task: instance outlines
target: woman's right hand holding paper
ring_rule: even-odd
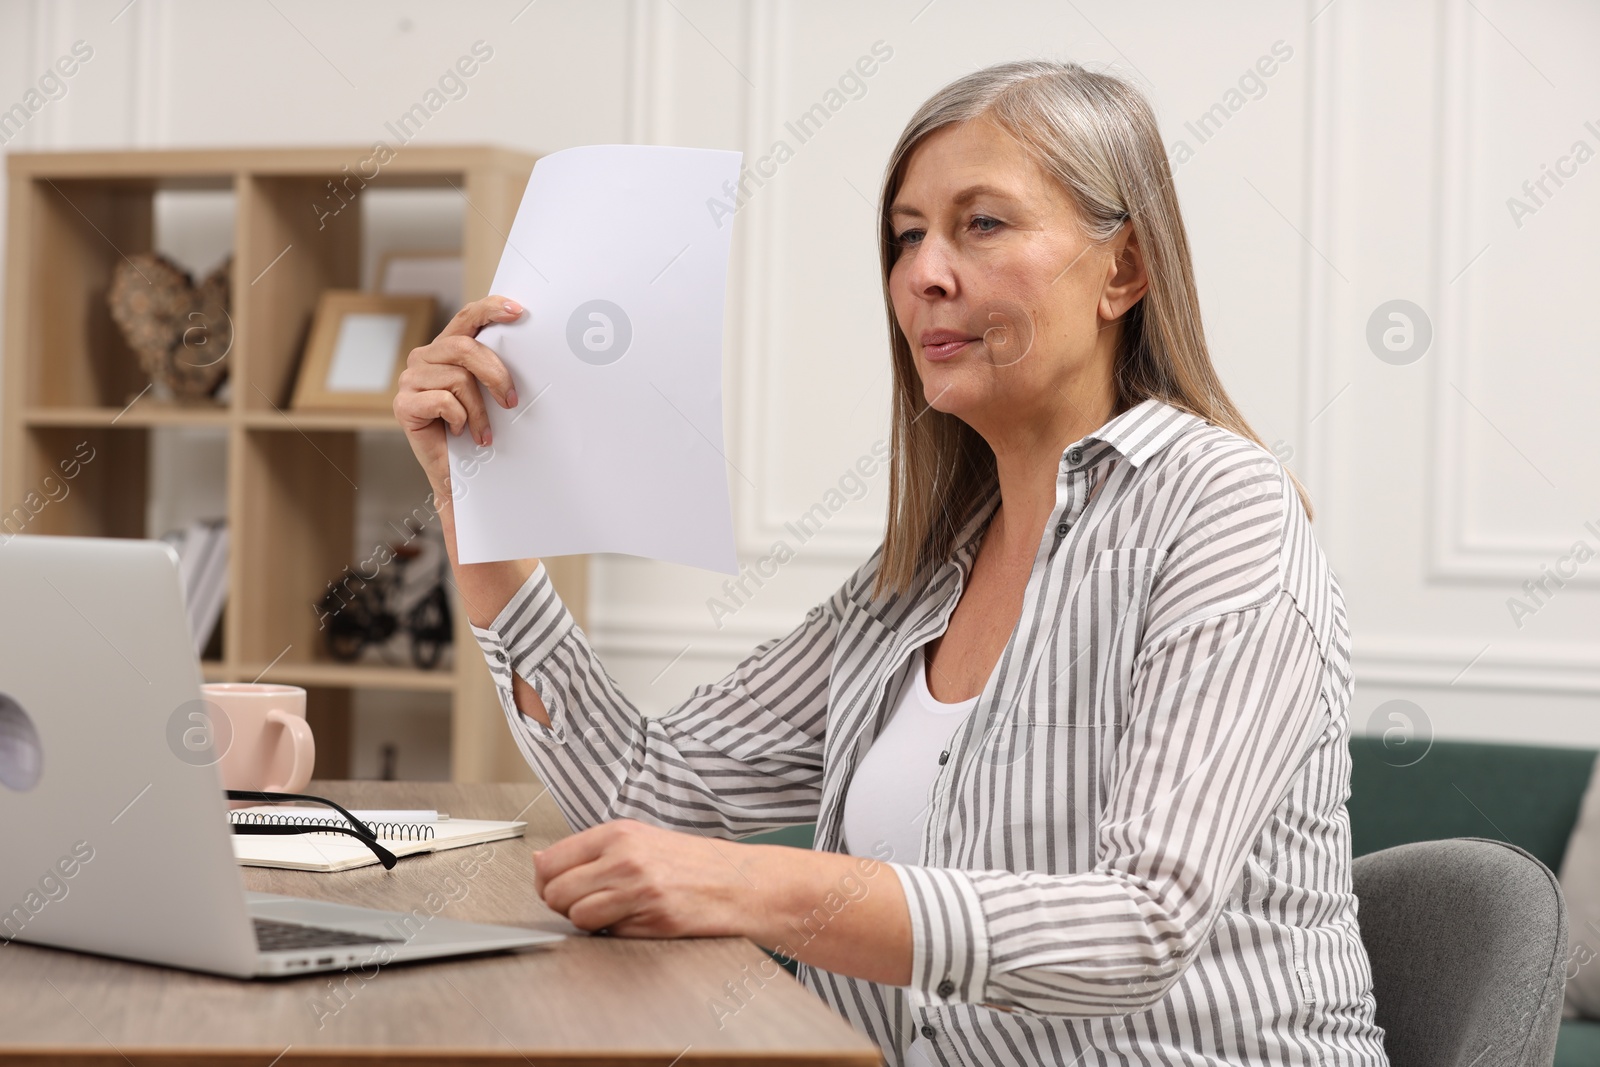
[[[523,314],[523,307],[506,298],[492,295],[462,307],[433,341],[410,352],[392,408],[437,496],[446,494],[449,486],[449,464],[446,432],[457,434],[469,429],[473,440],[484,447],[491,443],[489,420],[481,385],[504,409],[516,408],[518,398],[511,374],[495,352],[475,338],[486,324],[513,322]]]

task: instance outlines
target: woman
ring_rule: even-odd
[[[616,688],[535,560],[454,567],[518,745],[577,831],[535,857],[535,889],[579,927],[630,937],[742,935],[800,961],[801,980],[882,1047],[890,1064],[1178,1063],[1245,1064],[1386,1064],[1351,887],[1348,788],[1349,637],[1340,586],[1311,535],[1309,501],[1230,403],[1210,364],[1170,169],[1148,103],[1130,86],[1075,65],[1029,60],[982,69],[937,92],[911,120],[885,169],[879,237],[895,374],[889,519],[881,548],[789,635],[760,645],[736,670],[658,718],[642,718]],[[538,383],[518,382],[474,335],[483,324],[515,320],[518,306],[494,296],[464,308],[437,341],[412,353],[394,408],[442,503],[447,500],[446,430],[487,440],[485,397],[510,409]],[[813,851],[728,841],[760,830],[816,822]],[[454,563],[453,516],[440,509]]]

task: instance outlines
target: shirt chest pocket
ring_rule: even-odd
[[[1113,744],[1125,723],[1131,687],[1131,671],[1140,646],[1156,573],[1168,552],[1163,548],[1134,547],[1104,550],[1091,557],[1083,576],[1071,589],[1055,618],[1052,638],[1034,674],[1030,718],[1053,727],[1101,731]]]
[[[1038,774],[1033,780],[1052,782],[1060,807],[1079,818],[1099,809],[1100,783],[1128,718],[1133,664],[1138,654],[1155,577],[1168,552],[1162,548],[1136,547],[1104,550],[1090,557],[1077,580],[1050,599],[1041,597],[1035,660],[1015,691],[998,700],[979,740],[979,769],[1015,777],[1029,763]],[[1016,635],[1017,649],[1027,649],[1030,637],[1023,626]]]

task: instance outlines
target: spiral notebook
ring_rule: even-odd
[[[236,858],[241,865],[311,871],[340,871],[379,863],[377,856],[363,844],[346,834],[310,832],[285,836],[235,835],[232,839]],[[523,821],[500,821],[451,818],[445,821],[424,823],[386,822],[370,823],[381,844],[398,857],[464,847],[523,835],[527,823]],[[230,822],[307,823],[335,826],[349,825],[337,814],[309,814],[313,809],[268,806],[230,810]]]

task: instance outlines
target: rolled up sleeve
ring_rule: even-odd
[[[537,692],[541,678],[532,668],[548,659],[576,627],[576,621],[557,595],[542,561],[486,629],[472,624],[471,629],[482,650],[503,709],[514,719],[521,716],[514,702],[513,673],[521,669]],[[528,728],[544,741],[558,744],[564,742],[564,734],[553,715],[550,729],[530,718],[522,717]]]

